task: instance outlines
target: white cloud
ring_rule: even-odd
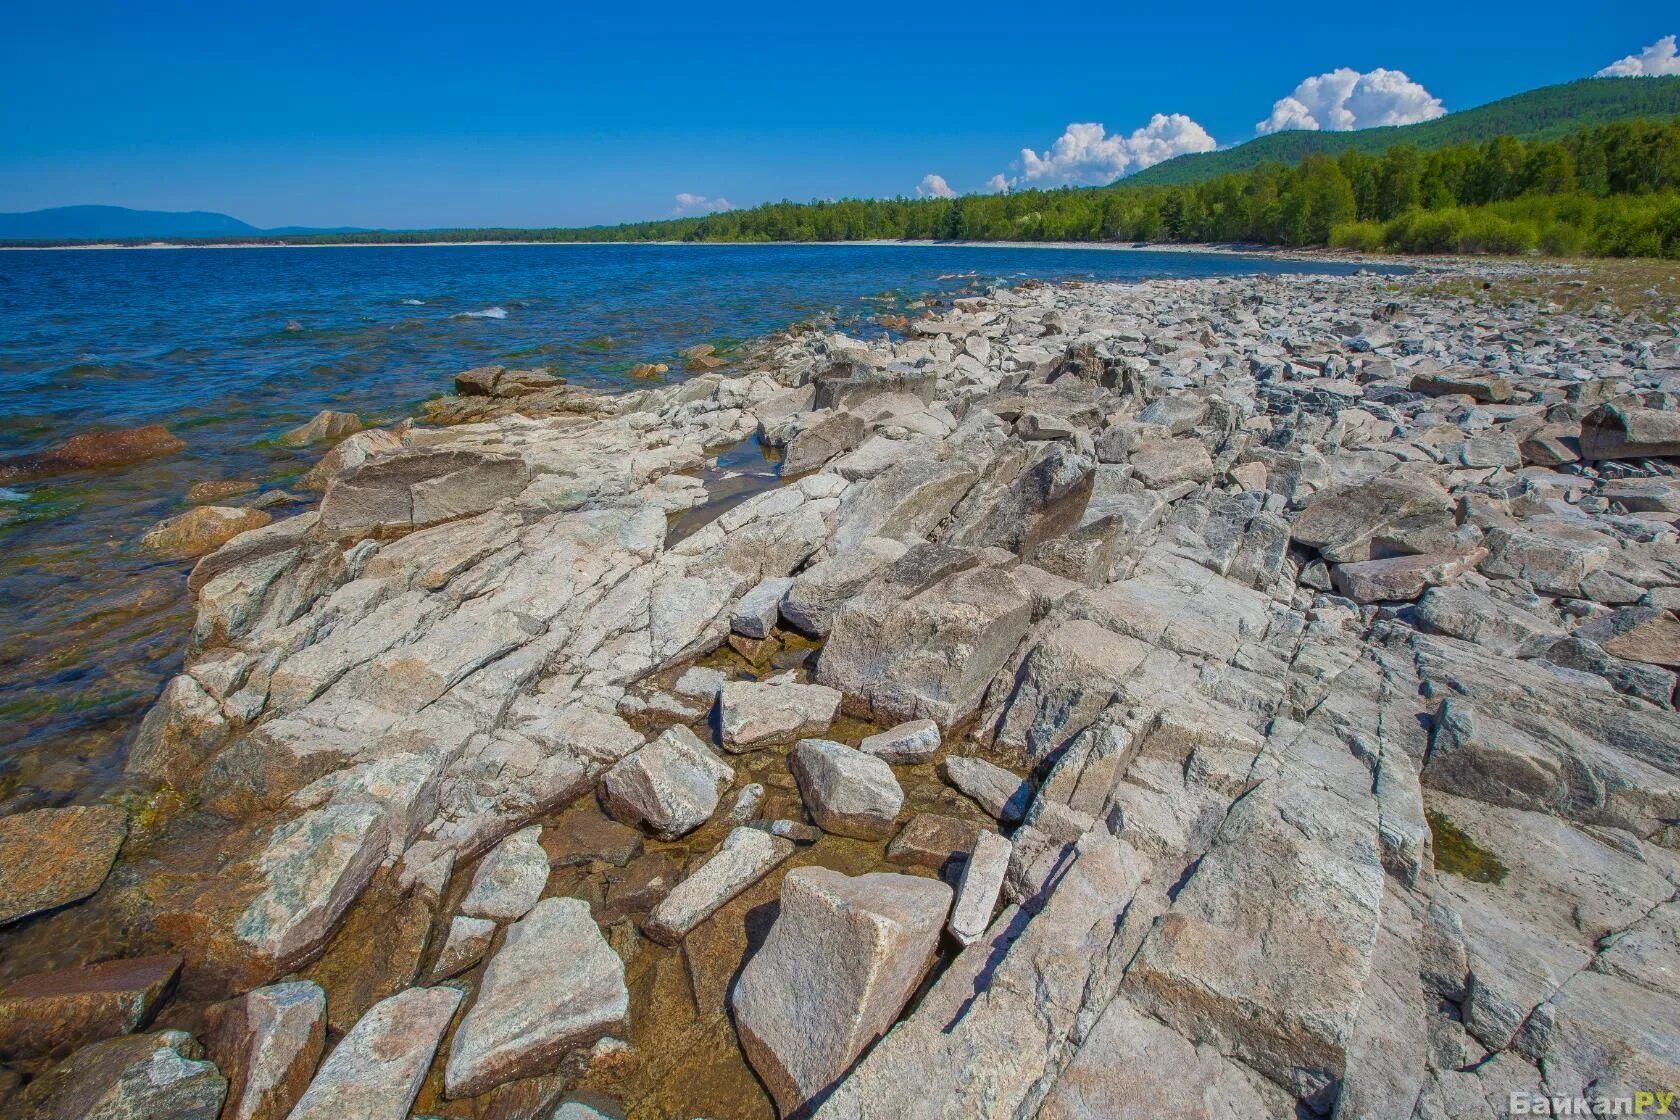
[[[1180,154],[1211,151],[1217,146],[1213,138],[1194,120],[1182,114],[1154,114],[1146,126],[1133,131],[1130,135],[1108,134],[1101,123],[1070,123],[1062,135],[1041,155],[1031,149],[1022,149],[1018,176],[1009,179],[1000,173],[987,182],[988,190],[999,191],[1029,184],[1052,186],[1071,184],[1102,185]]]
[[[1598,71],[1596,77],[1642,77],[1680,75],[1680,56],[1675,35],[1668,35],[1643,49],[1639,54],[1627,56]]]
[[[677,216],[689,216],[714,213],[735,209],[734,204],[724,197],[712,198],[686,192],[680,192],[675,197],[677,205],[673,212]]]
[[[1263,134],[1292,129],[1338,131],[1417,123],[1446,115],[1442,102],[1401,71],[1378,68],[1364,74],[1346,67],[1303,80],[1290,95],[1276,101],[1269,117],[1255,126]]]
[[[957,192],[953,190],[942,176],[930,173],[924,176],[918,185],[916,191],[918,197],[929,197],[949,199],[957,196]]]

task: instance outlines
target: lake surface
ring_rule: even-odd
[[[480,364],[545,367],[583,386],[623,387],[634,363],[675,360],[676,351],[703,341],[725,345],[826,313],[847,331],[870,330],[872,318],[923,298],[1020,278],[1114,280],[1183,276],[1351,272],[1357,265],[1169,252],[946,246],[841,245],[836,246],[482,245],[478,246],[0,252],[0,458],[32,451],[82,431],[161,422],[188,444],[181,455],[121,470],[0,486],[0,812],[88,799],[113,787],[126,739],[184,655],[191,612],[183,591],[189,562],[159,562],[138,550],[135,539],[156,520],[184,511],[186,486],[203,479],[253,479],[267,491],[291,484],[321,453],[274,447],[271,438],[326,408],[357,412],[369,423],[397,420],[422,400],[449,390],[454,373]]]

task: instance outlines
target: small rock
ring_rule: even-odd
[[[88,897],[101,887],[127,835],[127,814],[112,806],[84,806],[58,809],[43,809],[0,817],[0,869],[0,925]]]
[[[412,988],[373,1005],[330,1053],[287,1120],[403,1120],[408,1116],[437,1048],[462,999],[463,991],[453,987]]]
[[[963,756],[950,756],[940,764],[940,774],[943,779],[969,797],[1002,823],[1016,823],[1024,817],[1031,799],[1031,788],[1028,782],[1002,768],[978,758]]]
[[[668,729],[652,742],[615,764],[603,778],[604,801],[614,817],[624,822],[644,825],[663,840],[674,840],[700,827],[713,815],[721,795],[734,779],[734,770],[686,727],[679,726]]]
[[[722,743],[725,748],[736,753],[789,743],[826,732],[838,711],[842,695],[837,690],[819,685],[731,681],[722,686],[718,701]]]
[[[860,751],[879,758],[892,765],[913,765],[928,760],[938,751],[942,740],[938,724],[929,718],[900,724],[887,730],[864,738],[857,747]]]
[[[932,879],[878,872],[852,878],[823,867],[795,868],[783,879],[780,912],[763,945],[742,970],[730,1000],[743,1049],[784,1116],[793,1115],[830,1086],[850,1067],[859,1054],[890,1028],[932,963],[951,900],[951,888]]]
[[[751,827],[739,827],[731,831],[698,869],[674,888],[653,910],[641,928],[648,936],[664,944],[674,944],[731,899],[761,878],[793,852],[794,842]]]
[[[657,379],[669,371],[670,367],[665,363],[637,363],[628,372],[629,377],[640,380],[652,380]]]
[[[979,939],[989,926],[1001,892],[1013,849],[1008,840],[991,831],[982,831],[974,848],[964,867],[957,889],[956,901],[947,924],[952,936],[965,947]]]
[[[535,905],[546,885],[550,869],[548,858],[540,843],[541,826],[530,826],[506,838],[484,858],[475,874],[470,888],[460,907],[463,914],[505,922],[519,919]]]
[[[259,485],[255,480],[231,479],[227,480],[203,480],[192,483],[187,490],[186,499],[189,503],[214,502],[216,500],[250,492],[258,489]]]
[[[452,920],[443,946],[431,970],[430,983],[437,983],[454,977],[475,965],[488,949],[497,929],[497,923],[489,919],[457,915]]]
[[[10,1105],[8,1114],[30,1120],[217,1120],[229,1085],[213,1063],[203,1060],[203,1049],[184,1031],[168,1030],[150,1034],[111,1039],[85,1047],[30,1082]]]
[[[284,447],[301,447],[325,441],[336,441],[362,430],[362,424],[357,414],[328,410],[323,410],[307,422],[276,437],[276,443]]]
[[[628,1026],[629,1002],[622,961],[602,937],[585,901],[572,898],[549,898],[537,904],[525,918],[510,927],[502,947],[486,967],[477,999],[455,1033],[444,1075],[445,1095],[452,1099],[475,1096],[505,1082],[550,1073],[568,1050],[589,1045]]]
[[[0,1060],[61,1055],[88,1043],[137,1030],[147,1022],[157,1004],[172,987],[183,960],[180,956],[164,955],[109,961],[89,966],[23,976],[0,988]]]
[[[753,818],[762,802],[765,794],[765,788],[762,784],[754,782],[742,787],[731,800],[729,807],[724,811],[723,819],[732,824],[744,824]]]
[[[889,765],[879,758],[830,740],[804,739],[795,744],[788,761],[806,805],[817,825],[827,832],[863,839],[882,839],[891,834],[905,798]]]
[[[326,1037],[326,995],[319,985],[309,981],[295,981],[259,988],[241,997],[211,1006],[205,1012],[205,1038],[208,1054],[228,1079],[229,1093],[221,1120],[284,1120],[303,1093],[321,1057]]]
[[[1334,565],[1331,573],[1334,586],[1342,594],[1358,603],[1416,600],[1428,588],[1449,583],[1463,573],[1474,569],[1487,555],[1487,549],[1478,548],[1467,552],[1437,553],[1404,556]]]
[[[1469,396],[1480,403],[1497,403],[1509,400],[1513,391],[1511,383],[1506,379],[1471,368],[1455,367],[1439,371],[1414,375],[1410,383],[1411,390],[1428,396],[1461,395]]]
[[[730,623],[733,632],[754,639],[768,638],[779,616],[781,602],[794,582],[792,578],[780,577],[763,580],[738,601]]]
[[[684,672],[672,686],[672,691],[679,695],[712,703],[728,680],[727,675],[719,670],[698,666],[693,666]]]
[[[773,836],[784,838],[800,845],[807,845],[815,843],[823,838],[824,834],[822,830],[813,825],[784,819],[756,820],[749,822],[748,826],[768,833]]]
[[[250,508],[203,505],[171,518],[160,521],[142,535],[140,545],[148,551],[166,559],[184,559],[200,556],[214,551],[242,533],[268,525],[273,517],[264,511]]]

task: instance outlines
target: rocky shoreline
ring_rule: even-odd
[[[815,331],[776,336],[744,351],[732,369],[607,399],[523,371],[469,371],[438,420],[348,434],[321,461],[319,509],[239,532],[196,565],[193,650],[141,727],[127,769],[157,792],[138,809],[49,809],[0,819],[0,1108],[28,1117],[823,1117],[1456,1117],[1508,1115],[1515,1094],[1608,1099],[1680,1085],[1680,724],[1673,707],[1680,656],[1680,338],[1672,327],[1602,309],[1480,304],[1437,290],[1437,274],[1007,287],[869,342]],[[781,472],[731,477],[757,446]]]

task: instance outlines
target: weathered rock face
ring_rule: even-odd
[[[79,434],[35,454],[0,460],[0,482],[20,481],[76,471],[110,469],[149,459],[173,455],[184,449],[185,443],[158,424],[131,429]]]
[[[401,1120],[408,1115],[438,1045],[462,999],[462,991],[448,987],[410,989],[374,1005],[328,1055],[287,1120],[339,1120],[350,1115],[372,1120]]]
[[[181,966],[181,957],[165,955],[105,962],[90,966],[25,976],[0,987],[0,1058],[62,1057],[77,1046],[137,1030],[147,1022],[160,999],[169,991]]]
[[[1005,770],[982,759],[964,756],[952,756],[941,762],[940,773],[945,780],[971,798],[990,814],[1006,824],[1018,822],[1026,813],[1032,794],[1030,783]]]
[[[319,985],[308,981],[295,981],[257,989],[239,998],[212,1006],[206,1013],[205,1037],[207,1053],[228,1080],[229,1089],[224,1112],[225,1120],[285,1120],[305,1090],[320,1059],[326,1038],[326,995]]]
[[[644,825],[664,840],[673,840],[703,825],[715,812],[721,794],[734,779],[734,770],[685,727],[675,727],[608,770],[603,780],[604,801],[614,816],[628,823]]]
[[[444,943],[432,968],[431,978],[434,983],[447,980],[470,968],[480,960],[488,949],[498,927],[494,920],[459,915],[452,919]]]
[[[6,869],[0,881],[0,925],[79,900],[95,892],[102,885],[127,834],[127,814],[109,805],[40,810],[0,817],[0,866]]]
[[[1013,848],[1006,839],[991,831],[982,831],[964,867],[957,888],[956,899],[948,925],[951,935],[965,947],[972,944],[982,936],[990,923],[1001,893]]]
[[[788,759],[805,803],[819,827],[828,832],[864,839],[882,839],[896,832],[896,819],[903,805],[904,795],[889,765],[879,758],[829,740],[805,739],[796,744]]]
[[[629,1002],[623,963],[603,939],[586,903],[578,899],[546,899],[510,928],[502,947],[486,968],[479,995],[456,1032],[445,1073],[445,1093],[452,1098],[473,1097],[503,1082],[549,1072],[569,1049],[586,1046],[627,1026]]]
[[[523,490],[530,480],[529,468],[518,457],[462,450],[409,450],[368,462],[337,477],[328,488],[321,505],[321,528],[332,535],[357,535],[379,530],[409,530],[480,513]]]
[[[186,1032],[172,1030],[105,1041],[83,1048],[30,1083],[10,1105],[16,1115],[33,1120],[150,1120],[167,1116],[171,1120],[215,1120],[222,1107],[228,1084],[211,1062],[203,1060],[203,1051]]]
[[[1680,455],[1680,420],[1673,411],[1612,402],[1598,407],[1583,419],[1581,431],[1581,458],[1595,460]]]
[[[783,879],[781,912],[764,944],[744,968],[731,996],[731,1005],[747,1057],[771,1091],[783,1115],[791,1115],[823,1097],[858,1056],[890,1027],[931,962],[951,899],[951,890],[942,883],[914,877],[877,873],[851,878],[823,868],[798,868]]]

